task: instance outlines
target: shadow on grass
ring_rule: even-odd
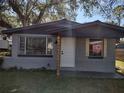
[[[57,80],[55,75],[55,71],[20,71],[1,71],[0,74],[0,93],[124,93],[124,80],[122,79],[103,79],[91,78],[73,77],[63,77],[59,80]]]

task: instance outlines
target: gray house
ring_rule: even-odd
[[[19,68],[23,68],[27,69],[34,68],[38,68],[45,67],[49,69],[57,69],[58,71],[62,70],[81,71],[89,71],[102,72],[106,72],[110,73],[115,71],[115,43],[116,39],[123,38],[124,36],[124,28],[118,26],[105,23],[98,21],[82,24],[71,21],[69,21],[65,19],[61,20],[52,22],[29,26],[25,27],[11,29],[2,31],[3,35],[4,34],[12,35],[12,56],[10,57],[5,57],[4,60],[3,68],[8,68],[16,66]]]

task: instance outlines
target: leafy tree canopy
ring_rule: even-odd
[[[77,14],[77,10],[80,9],[82,10],[85,16],[91,16],[94,14],[98,13],[98,14],[103,16],[104,18],[109,20],[109,22],[117,23],[119,26],[124,17],[124,1],[122,0],[1,0],[0,3],[0,26],[6,27],[8,28],[12,28],[26,26],[34,24],[37,24],[51,21],[65,18],[68,19],[75,20]]]

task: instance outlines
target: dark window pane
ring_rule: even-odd
[[[90,39],[89,51],[89,55],[92,56],[103,56],[103,40],[101,39]]]
[[[31,55],[42,55],[46,54],[46,37],[39,37],[41,38],[37,37],[28,37],[26,43],[26,54]]]
[[[24,55],[22,54],[30,55],[52,55],[53,45],[52,38],[50,37],[47,38],[46,36],[40,37],[34,37],[28,36],[30,37],[20,36],[20,49],[19,54],[20,54]]]

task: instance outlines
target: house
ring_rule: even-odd
[[[11,44],[12,46],[12,41],[11,37],[9,38],[7,38],[1,34],[1,32],[2,30],[6,30],[8,28],[2,27],[0,25],[0,51],[4,50],[2,51],[10,49]]]
[[[122,27],[98,21],[82,24],[64,19],[62,20],[52,22],[29,26],[25,27],[11,29],[2,31],[3,35],[4,34],[12,35],[12,56],[10,57],[5,57],[4,60],[3,68],[8,68],[16,66],[19,68],[23,68],[27,69],[34,68],[38,68],[45,67],[51,69],[57,69],[59,75],[60,68],[61,70],[82,71],[87,71],[104,72],[113,73],[115,70],[115,43],[116,39],[123,38],[124,36],[124,28]]]
[[[124,61],[124,42],[122,41],[120,41],[120,43],[116,45],[116,59],[122,61]]]
[[[116,45],[116,59],[122,61],[124,61],[124,38],[120,38],[119,44],[118,42]]]
[[[11,52],[11,49],[12,41],[11,37],[7,37],[2,34],[1,32],[2,30],[6,30],[8,28],[2,27],[0,25],[0,57],[3,56],[10,56]]]

